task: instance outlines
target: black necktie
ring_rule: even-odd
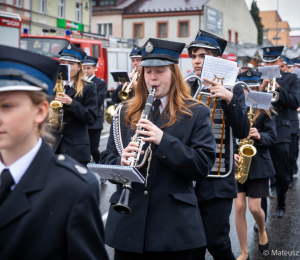
[[[153,115],[154,123],[156,124],[157,121],[160,115],[160,111],[159,106],[161,104],[161,100],[160,99],[156,99],[153,103],[154,111],[153,110]]]
[[[70,89],[70,86],[67,84],[64,86],[65,94],[67,94],[69,89]]]
[[[11,191],[11,189],[10,187],[15,183],[13,179],[9,170],[8,169],[4,169],[0,177],[1,181],[0,194],[0,206],[6,198],[7,198]]]

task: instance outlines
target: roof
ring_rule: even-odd
[[[127,7],[126,13],[136,13],[155,12],[155,13],[159,12],[163,12],[194,11],[198,11],[202,10],[204,5],[209,1],[207,0],[174,0],[170,1],[158,0],[137,0],[133,5],[128,8]]]

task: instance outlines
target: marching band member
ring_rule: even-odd
[[[285,199],[290,179],[289,172],[289,148],[291,140],[291,125],[289,113],[289,109],[296,110],[299,106],[299,98],[297,76],[288,72],[285,73],[280,70],[281,77],[276,79],[275,85],[275,89],[279,94],[279,100],[273,103],[273,106],[278,115],[275,117],[277,136],[277,141],[271,150],[271,156],[274,166],[276,172],[275,177],[276,182],[271,180],[271,196],[272,194],[272,189],[276,188],[277,198],[277,209],[276,211],[277,217],[281,218],[285,213],[286,208]],[[283,46],[275,46],[271,47],[263,47],[263,59],[266,65],[264,66],[281,65],[281,57]],[[269,79],[264,79],[260,87],[264,90],[267,87],[268,83],[273,84]]]
[[[235,180],[235,173],[233,169],[231,174],[225,178],[208,178],[196,184],[195,190],[207,240],[207,246],[194,250],[192,254],[192,259],[205,259],[206,247],[215,260],[220,259],[235,260],[231,247],[229,235],[230,228],[229,217],[231,213],[233,200],[237,195]],[[219,83],[204,79],[213,86],[208,87],[205,91],[209,90],[212,94],[210,98],[217,98],[221,99],[221,106],[217,105],[217,109],[222,109],[225,115],[225,155],[224,153],[226,171],[228,171],[230,159],[230,126],[232,129],[234,138],[247,138],[249,131],[249,122],[246,109],[244,92],[242,87],[235,87],[233,93],[224,87]],[[217,57],[221,57],[227,44],[225,40],[217,36],[200,29],[195,40],[190,45],[188,49],[189,55],[192,59],[192,64],[196,75],[200,76],[205,55]],[[198,84],[196,80],[191,86],[192,92],[192,96],[196,91]]]
[[[138,71],[138,76],[141,72],[141,67],[140,65],[142,57],[139,52],[140,52],[140,47],[135,46],[132,50],[129,56],[131,59],[132,69],[136,68],[136,71]],[[118,97],[118,93],[122,90],[123,85],[121,82],[118,87],[115,91],[112,92],[111,97],[111,98],[114,103],[120,103],[123,101]],[[130,98],[132,98],[134,94],[134,91],[137,85],[137,80],[133,82],[131,86],[132,89],[129,94]],[[129,73],[130,80],[131,79],[133,79],[134,75],[135,74]]]
[[[102,108],[107,92],[107,85],[104,79],[99,78],[95,75],[95,71],[97,71],[97,66],[98,58],[90,57],[92,56],[87,56],[85,60],[82,62],[84,70],[84,74],[86,72],[88,79],[86,80],[91,81],[95,84],[96,88],[98,104],[97,119],[95,124],[91,126],[88,126],[89,135],[90,143],[90,148],[91,154],[95,162],[98,163],[100,159],[100,153],[98,149],[100,141],[101,132],[103,128],[103,113]]]
[[[117,190],[110,199],[111,205],[105,229],[106,243],[115,249],[115,260],[131,259],[188,260],[192,249],[205,246],[206,242],[202,223],[193,186],[193,180],[202,181],[210,171],[215,160],[215,141],[210,120],[209,109],[204,105],[190,98],[190,90],[183,78],[178,66],[179,56],[186,44],[150,38],[142,49],[142,69],[134,97],[125,103],[120,112],[121,137],[113,136],[112,127],[106,150],[101,155],[100,163],[115,165],[129,165],[127,158],[133,156],[138,149],[131,139],[135,132],[145,135],[145,148],[151,141],[153,153],[150,166],[145,164],[139,171],[146,177],[146,167],[151,167],[146,185],[133,183],[129,202],[129,206],[132,210],[131,215],[124,215],[113,211],[111,206],[118,202],[121,192],[121,185],[118,185]],[[149,91],[156,85],[155,99],[152,109],[150,120],[140,119]],[[122,155],[118,155],[115,140],[121,138],[125,148]],[[135,127],[143,127],[146,131],[138,131]]]
[[[1,45],[0,50],[0,149],[1,150],[0,169],[0,259],[24,260],[29,259],[101,259],[108,260],[103,241],[103,226],[99,209],[99,182],[92,173],[68,156],[54,154],[52,148],[42,139],[49,136],[46,126],[49,107],[49,94],[51,95],[57,77],[59,62],[48,57],[23,50]]]
[[[58,53],[61,55],[60,59],[62,64],[70,64],[70,74],[71,82],[64,82],[64,93],[60,93],[61,96],[56,97],[56,99],[64,104],[63,126],[62,130],[55,132],[57,141],[54,147],[54,150],[56,154],[62,153],[70,156],[84,165],[90,162],[91,157],[90,148],[90,143],[87,126],[91,126],[96,123],[98,107],[96,89],[94,84],[83,80],[84,72],[81,64],[87,54],[72,44],[69,44]],[[53,89],[56,91],[57,86]]]
[[[282,58],[280,68],[283,72],[287,72],[288,71],[288,67],[287,62],[288,62],[288,58],[284,56],[283,57],[282,55],[281,60]]]
[[[287,68],[288,66],[287,70],[288,72],[293,73],[295,69],[295,67],[293,59],[287,59]]]
[[[269,149],[276,143],[276,134],[275,115],[268,110],[257,109],[254,114],[253,120],[253,124],[248,137],[254,139],[254,146],[257,151],[256,155],[252,157],[250,168],[247,181],[243,184],[237,182],[238,194],[235,200],[235,219],[236,227],[241,249],[241,254],[236,260],[249,260],[247,244],[247,234],[246,211],[247,206],[246,197],[248,197],[248,203],[249,209],[258,225],[259,243],[259,249],[262,254],[264,250],[267,250],[269,245],[268,238],[265,226],[265,215],[264,211],[261,207],[261,198],[265,198],[269,196],[269,177],[273,175],[275,171],[272,162]],[[238,80],[246,83],[250,87],[251,91],[258,91],[258,87],[260,86],[260,77],[262,73],[251,70],[249,70],[238,75]],[[236,166],[239,166],[239,154],[234,154]],[[236,153],[239,146],[236,145]]]

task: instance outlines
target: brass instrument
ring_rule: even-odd
[[[271,100],[272,103],[274,103],[278,101],[279,99],[279,94],[276,90],[275,92],[275,88],[276,78],[273,78],[272,81],[273,85],[272,83],[272,87],[270,91],[270,83],[268,83],[267,90],[268,93],[272,93],[273,95],[272,99]]]
[[[54,100],[50,103],[50,120],[49,122],[51,123],[52,127],[58,129],[58,128],[62,128],[63,118],[63,105],[60,101]],[[60,79],[57,80],[57,86],[55,98],[61,95],[57,94],[61,92],[63,93],[64,91],[63,82],[61,72],[59,75]]]
[[[131,142],[137,143],[139,148],[138,152],[134,152],[136,156],[127,158],[128,161],[130,161],[130,166],[133,166],[139,169],[143,167],[148,158],[148,164],[146,178],[145,186],[147,186],[147,180],[149,176],[150,164],[152,157],[151,142],[146,150],[143,161],[138,165],[139,161],[142,151],[143,146],[146,142],[142,141],[143,135],[135,133],[135,135],[131,138]],[[132,186],[131,188],[132,183],[131,181],[123,182],[122,192],[119,200],[117,204],[112,207],[115,211],[121,214],[130,214],[131,210],[128,205],[129,203],[129,196],[132,191]],[[154,100],[154,96],[156,91],[156,86],[153,86],[149,94],[147,99],[145,108],[142,113],[141,119],[148,119],[151,111],[152,104]],[[137,129],[143,131],[143,128],[139,128]]]
[[[124,84],[121,91],[118,93],[118,97],[122,100],[128,100],[129,98],[129,93],[131,90],[131,86],[134,81],[136,81],[138,74],[137,67],[135,67],[132,73],[133,75],[134,73],[134,76],[131,81],[130,83],[126,82]]]
[[[114,116],[116,110],[116,106],[114,105],[112,105],[108,107],[105,112],[105,121],[106,119],[107,123],[112,124],[113,120],[113,116]]]
[[[252,158],[257,152],[256,148],[253,146],[254,142],[254,140],[245,138],[241,140],[240,139],[239,150],[239,154],[240,158],[238,164],[239,165],[236,170],[235,177],[236,181],[242,184],[244,184],[247,180]],[[250,128],[252,127],[253,123],[253,119],[254,113],[252,107],[250,107],[250,109],[247,115],[250,122]]]

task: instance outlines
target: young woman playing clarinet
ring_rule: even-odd
[[[41,259],[71,260],[76,259],[99,259],[108,260],[104,245],[103,226],[99,209],[99,182],[93,174],[73,159],[66,155],[55,155],[51,147],[44,141],[45,136],[49,140],[49,133],[46,128],[49,106],[49,97],[52,93],[57,77],[59,62],[48,57],[16,48],[0,45],[0,172],[0,259],[11,259],[18,260]]]
[[[193,187],[193,180],[201,181],[208,175],[215,161],[215,150],[216,146],[211,124],[209,108],[199,102],[191,99],[190,90],[183,78],[178,66],[178,61],[185,44],[150,38],[142,49],[142,69],[135,92],[135,96],[124,104],[121,108],[119,120],[121,132],[119,136],[114,135],[112,127],[106,150],[101,154],[100,164],[129,166],[129,158],[134,157],[138,149],[136,143],[130,141],[135,133],[144,135],[143,141],[145,141],[144,150],[151,144],[152,154],[140,171],[146,179],[146,184],[133,183],[128,206],[133,211],[127,216],[114,211],[111,207],[118,202],[123,186],[118,185],[117,190],[110,199],[111,204],[105,230],[106,234],[106,244],[114,248],[116,260],[137,259],[189,260],[191,250],[205,245],[206,241],[200,214],[197,205],[197,200]],[[150,116],[150,120],[140,119],[148,96],[155,88],[155,96]],[[119,139],[121,139],[124,147],[120,155],[116,146]],[[136,130],[140,126],[144,131]]]
[[[92,126],[96,122],[97,118],[98,105],[96,89],[94,83],[83,80],[84,73],[82,63],[86,55],[82,50],[71,44],[69,44],[59,52],[62,65],[63,64],[70,64],[70,74],[71,81],[69,82],[64,81],[64,93],[61,93],[55,98],[63,104],[63,122],[62,129],[54,133],[57,141],[54,150],[56,154],[62,153],[70,156],[82,164],[87,165],[91,158],[89,134],[88,133],[88,126]],[[57,89],[57,85],[54,90],[55,92]]]
[[[246,197],[248,197],[248,206],[258,226],[259,242],[259,249],[261,253],[268,248],[269,245],[267,233],[265,226],[265,214],[261,206],[261,199],[269,196],[269,177],[274,175],[275,172],[270,155],[270,149],[276,142],[277,135],[276,133],[275,116],[272,109],[266,110],[256,109],[253,118],[253,125],[250,131],[248,138],[254,139],[254,146],[257,152],[252,158],[248,178],[244,184],[237,183],[238,190],[238,194],[235,200],[235,222],[241,249],[241,255],[236,259],[241,260],[250,260],[247,247],[247,234],[246,211],[247,206]],[[261,73],[250,69],[238,75],[238,81],[244,81],[250,87],[251,91],[258,91],[258,87],[260,86],[260,79]],[[237,167],[240,158],[237,152],[237,145],[236,147],[235,162]]]

